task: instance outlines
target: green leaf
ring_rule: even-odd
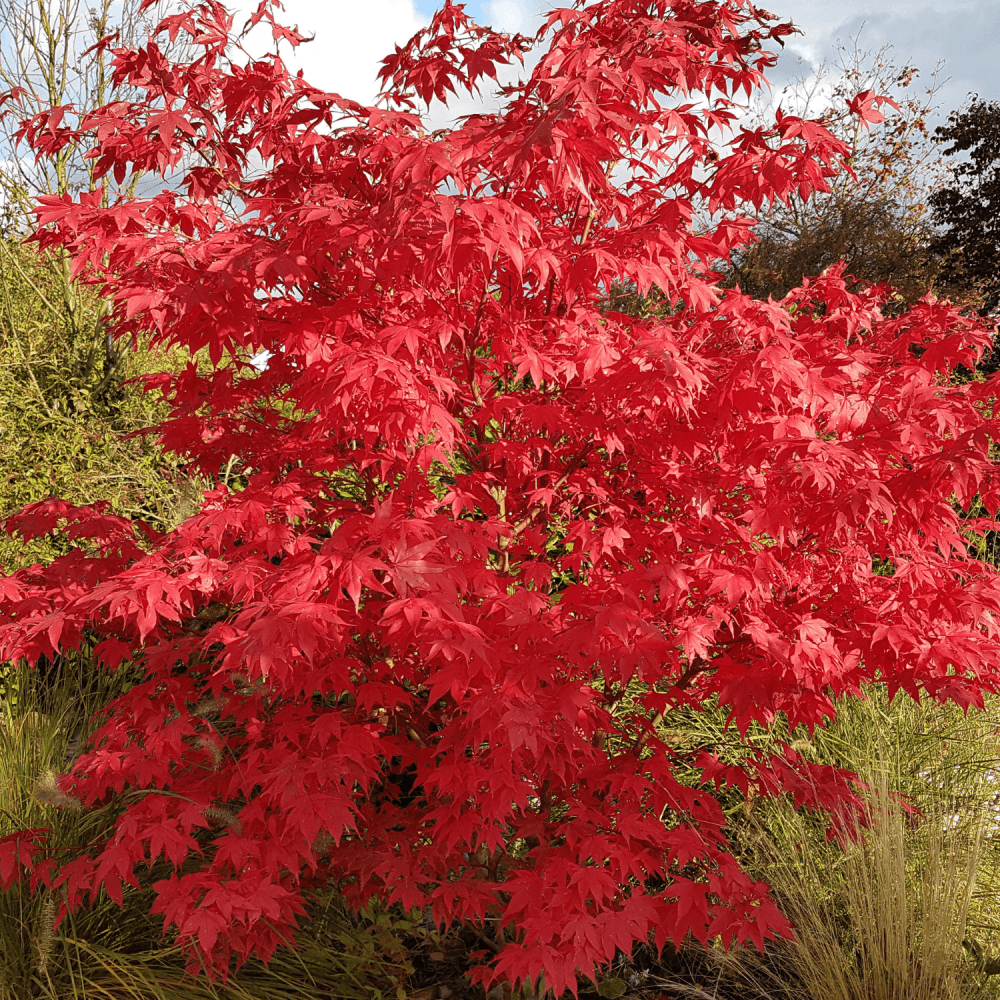
[[[604,979],[599,985],[598,990],[599,995],[610,1000],[617,1000],[627,991],[627,985],[623,980],[616,978]]]

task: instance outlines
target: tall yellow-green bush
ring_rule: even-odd
[[[186,359],[129,345],[111,344],[105,333],[106,304],[94,290],[71,281],[62,261],[39,256],[31,246],[10,238],[0,239],[0,518],[53,495],[77,503],[108,502],[115,512],[168,526],[193,511],[198,485],[187,478],[178,459],[165,457],[151,437],[135,434],[157,420],[161,405],[131,380],[137,376],[183,363]],[[56,555],[52,543],[42,540],[27,545],[3,535],[0,539],[0,565],[8,570]]]

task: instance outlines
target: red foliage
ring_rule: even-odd
[[[146,90],[144,102],[99,108],[72,131],[47,114],[25,123],[22,135],[42,155],[86,137],[99,175],[160,174],[170,181],[152,195],[102,206],[100,192],[40,200],[38,242],[70,251],[78,274],[106,284],[115,301],[114,331],[204,352],[212,362],[151,381],[173,406],[160,440],[217,482],[195,515],[167,534],[98,511],[45,503],[6,521],[8,532],[66,531],[80,542],[71,554],[2,582],[2,655],[32,659],[93,644],[108,668],[131,660],[146,680],[119,701],[63,786],[86,805],[141,788],[108,842],[54,872],[75,905],[102,887],[116,897],[142,867],[162,858],[177,872],[156,885],[156,910],[215,968],[273,951],[293,930],[309,887],[332,879],[354,905],[372,897],[431,906],[436,922],[499,920],[518,929],[491,968],[502,979],[544,975],[556,993],[638,939],[765,940],[789,927],[761,884],[748,879],[728,851],[716,782],[835,811],[851,794],[847,776],[786,754],[731,768],[706,755],[701,787],[677,779],[686,751],[664,744],[654,714],[719,699],[739,733],[785,712],[791,724],[821,725],[834,696],[872,684],[973,706],[1000,681],[1000,594],[994,569],[969,555],[962,512],[980,493],[991,515],[997,506],[988,384],[951,385],[949,373],[988,344],[987,332],[930,297],[902,318],[882,318],[885,288],[849,295],[835,267],[777,304],[718,290],[710,263],[751,236],[735,208],[822,187],[847,151],[816,123],[781,115],[771,131],[724,132],[775,57],[763,46],[790,30],[741,0],[602,0],[553,13],[534,43],[543,50],[526,83],[504,89],[504,108],[428,135],[417,102],[471,88],[526,52],[529,42],[476,27],[452,4],[385,64],[386,101],[366,109],[290,76],[277,56],[242,65],[227,59],[229,17],[215,1],[167,19],[161,30],[189,35],[196,56],[171,65],[155,45],[115,53],[117,76]],[[665,319],[642,321],[602,308],[613,281],[662,289],[672,306]],[[7,885],[36,853],[10,838],[0,844],[0,873]],[[641,683],[648,715],[614,713],[628,683]],[[700,197],[721,217],[715,229],[694,231],[691,202]],[[872,95],[859,95],[857,112],[874,121]],[[247,359],[265,349],[271,358],[260,372]]]

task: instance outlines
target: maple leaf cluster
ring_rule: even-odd
[[[386,100],[366,108],[292,77],[280,59],[232,60],[231,17],[211,0],[166,18],[159,32],[189,38],[187,62],[168,62],[155,42],[114,52],[116,79],[142,89],[145,100],[97,108],[67,135],[44,116],[24,122],[22,137],[44,155],[86,139],[98,176],[162,175],[155,193],[102,205],[100,192],[39,200],[37,243],[69,254],[79,278],[101,284],[114,303],[113,332],[200,352],[212,361],[149,381],[172,407],[158,438],[202,475],[241,470],[238,486],[208,489],[198,512],[172,531],[52,500],[7,519],[6,531],[22,537],[61,531],[74,545],[67,555],[0,580],[0,653],[32,661],[82,647],[110,670],[128,664],[143,680],[115,702],[59,787],[86,807],[130,790],[110,838],[71,862],[44,870],[76,907],[104,888],[115,899],[155,861],[172,865],[153,906],[199,963],[223,972],[255,953],[265,959],[293,932],[313,886],[335,884],[347,901],[429,906],[433,921],[508,928],[482,978],[544,979],[557,994],[638,940],[764,941],[790,929],[763,885],[748,878],[730,852],[715,788],[723,783],[838,815],[853,801],[850,775],[749,746],[739,767],[666,744],[658,720],[678,706],[724,706],[737,740],[752,723],[821,726],[836,697],[871,685],[975,706],[1000,686],[1000,595],[995,568],[971,557],[967,541],[998,509],[990,383],[953,384],[948,375],[988,346],[989,332],[930,297],[899,318],[883,317],[884,287],[850,295],[836,267],[774,303],[719,289],[711,263],[754,237],[739,207],[824,189],[850,151],[819,124],[783,114],[770,129],[727,131],[775,58],[767,44],[791,30],[743,0],[604,0],[553,11],[534,40],[480,29],[454,4],[385,62]],[[525,81],[502,88],[503,107],[429,133],[421,103],[472,88],[523,57],[530,44],[541,51]],[[43,835],[29,831],[0,841],[0,876],[6,886],[45,859]],[[601,308],[613,284],[659,289],[671,308],[645,321]],[[691,227],[698,198],[721,220],[708,232]],[[856,110],[872,122],[878,101],[864,94]],[[987,520],[964,516],[978,496]],[[679,780],[696,763],[701,783]]]

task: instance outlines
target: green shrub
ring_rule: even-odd
[[[6,516],[28,504],[54,496],[78,503],[108,502],[115,512],[169,527],[194,510],[199,484],[188,479],[178,459],[162,455],[154,440],[133,434],[158,420],[163,405],[129,381],[138,376],[186,363],[186,357],[152,352],[139,345],[110,344],[103,330],[106,305],[94,290],[71,281],[62,263],[12,239],[0,239],[0,516]],[[0,565],[8,571],[58,554],[51,541],[41,539],[25,547],[19,540],[1,538]]]

